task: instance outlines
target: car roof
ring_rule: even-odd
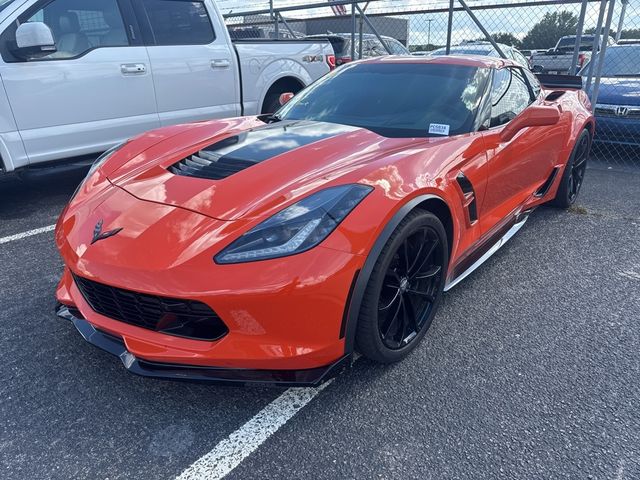
[[[350,39],[352,35],[351,33],[337,33],[334,32],[326,34],[315,34],[307,35],[307,37],[337,37],[346,39]],[[377,38],[375,34],[369,33],[362,33],[363,37],[368,39],[373,38]],[[392,37],[384,35],[379,36],[384,39],[389,39],[399,41]],[[357,39],[359,37],[359,33],[355,35]]]
[[[466,66],[470,66],[480,68],[503,68],[509,66],[513,66],[522,67],[512,60],[493,57],[474,55],[454,55],[427,57],[407,55],[398,56],[394,55],[377,57],[357,61],[360,63],[396,63],[401,64],[414,63],[442,64]]]

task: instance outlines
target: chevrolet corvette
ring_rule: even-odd
[[[356,351],[382,364],[399,361],[415,348],[428,331],[445,292],[463,280],[520,229],[534,208],[547,203],[566,208],[574,202],[582,184],[594,130],[592,108],[577,76],[537,76],[512,61],[486,57],[458,56],[423,58],[414,56],[377,58],[345,64],[294,96],[283,94],[279,111],[271,114],[171,126],[143,134],[109,150],[96,161],[62,213],[56,227],[56,244],[66,266],[56,292],[58,316],[70,320],[87,341],[119,357],[128,371],[145,376],[180,380],[315,386],[349,366]]]

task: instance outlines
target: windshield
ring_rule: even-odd
[[[472,131],[477,109],[489,76],[489,69],[457,65],[406,63],[363,63],[344,66],[327,75],[297,95],[277,113],[277,118],[284,120],[310,120],[343,124],[369,129],[381,135],[391,137],[421,137],[467,133]]]
[[[610,47],[606,50],[602,73],[602,77],[631,77],[640,76],[640,46],[632,45],[627,46],[620,46]],[[588,73],[588,62],[580,72]],[[597,63],[593,66],[597,67]]]
[[[11,4],[14,0],[0,0],[0,11],[4,10],[7,6]]]

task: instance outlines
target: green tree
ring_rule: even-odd
[[[514,35],[510,33],[504,32],[498,32],[491,35],[493,40],[497,42],[517,48],[521,48],[522,42]],[[475,41],[484,41],[482,42],[488,41],[486,37],[482,36],[475,39]]]
[[[528,49],[539,49],[550,48],[555,46],[560,37],[568,35],[575,35],[577,26],[577,17],[572,13],[568,11],[562,11],[560,12],[549,12],[545,14],[541,21],[534,25],[524,38],[522,42],[522,47]]]
[[[519,49],[522,48],[522,42],[516,37],[513,34],[505,32],[500,32],[492,34],[492,38],[498,43],[505,44]]]

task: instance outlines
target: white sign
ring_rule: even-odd
[[[448,124],[441,124],[431,123],[429,126],[429,134],[444,135],[449,135],[449,131],[450,127]]]

